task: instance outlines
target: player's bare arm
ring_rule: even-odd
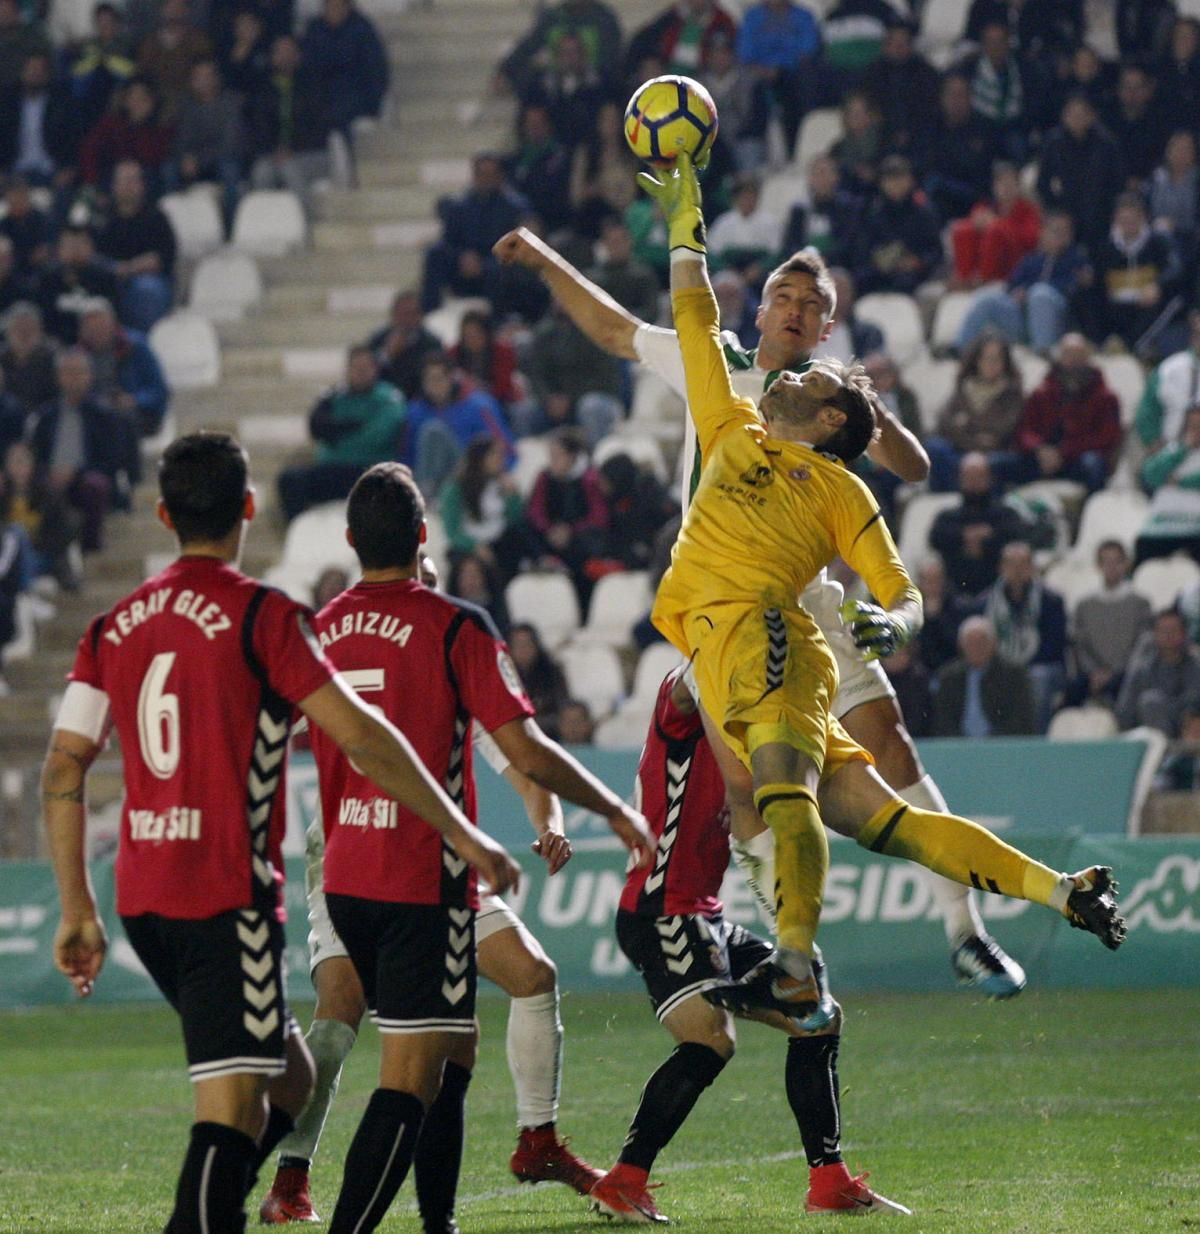
[[[562,807],[558,797],[510,765],[504,769],[504,777],[521,798],[527,816],[538,837],[531,844],[531,850],[546,862],[548,875],[553,875],[563,868],[572,856],[572,846],[565,834]]]
[[[656,844],[643,817],[603,784],[556,742],[547,737],[534,721],[526,718],[513,720],[493,731],[491,735],[512,766],[533,781],[564,799],[604,817],[613,831],[633,854],[639,868],[649,864]]]
[[[520,869],[503,848],[472,824],[460,811],[414,753],[407,739],[395,726],[366,708],[338,676],[301,701],[301,710],[335,742],[347,758],[388,795],[403,803],[443,836],[459,855],[476,869],[498,895],[519,884]]]
[[[618,358],[633,360],[638,358],[634,343],[635,333],[644,323],[618,303],[605,291],[584,277],[582,273],[526,228],[519,228],[504,235],[493,247],[493,253],[501,263],[522,265],[538,273],[558,303],[578,328],[596,345]]]
[[[876,398],[875,405],[876,416],[880,432],[876,440],[868,447],[867,454],[876,463],[910,483],[920,483],[928,477],[930,466],[929,457],[920,442],[893,414],[880,400]]]
[[[81,998],[90,995],[107,950],[107,936],[100,920],[86,859],[85,844],[86,817],[85,806],[87,773],[100,747],[88,737],[63,729],[54,729],[41,777],[42,811],[51,863],[56,877],[62,910],[53,945],[54,965],[67,976]]]

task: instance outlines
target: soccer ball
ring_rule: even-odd
[[[718,129],[717,109],[710,94],[700,83],[686,76],[666,75],[647,80],[634,93],[625,110],[624,129],[627,142],[637,157],[659,167],[670,167],[679,152],[688,152],[693,160],[699,162],[711,147]]]

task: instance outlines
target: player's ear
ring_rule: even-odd
[[[257,512],[255,491],[252,487],[247,489],[244,500],[243,515],[244,520],[248,522],[253,520]]]
[[[423,519],[419,534],[419,544],[424,544],[427,542],[428,534],[428,528],[427,524]]]
[[[820,416],[823,423],[834,432],[846,423],[847,416],[845,411],[833,404],[827,403],[822,406]]]
[[[826,322],[819,337],[820,342],[827,340],[831,335],[837,320],[831,316]]]
[[[160,497],[156,503],[156,515],[158,519],[167,530],[173,533],[175,530],[173,522],[164,501]]]
[[[346,542],[351,549],[355,548],[354,540],[351,529],[347,526],[344,532],[344,537]]]

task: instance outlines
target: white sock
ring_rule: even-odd
[[[969,887],[941,876],[924,867],[919,867],[927,886],[941,913],[947,938],[952,947],[957,947],[971,935],[986,936],[986,932],[979,914],[974,895]],[[948,807],[937,786],[928,774],[920,780],[897,793],[901,798],[912,805],[939,813],[949,813]]]
[[[306,1042],[314,1059],[316,1073],[313,1094],[291,1133],[279,1145],[279,1156],[301,1158],[312,1162],[330,1106],[337,1091],[342,1065],[356,1042],[356,1030],[337,1019],[319,1019],[313,1021],[305,1037]]]
[[[731,849],[735,862],[743,873],[768,922],[774,927],[775,919],[774,890],[774,837],[768,828],[747,840],[731,840]]]
[[[516,1093],[518,1127],[536,1127],[557,1121],[562,1065],[563,1030],[559,1014],[559,997],[557,987],[553,992],[511,999],[506,1041],[508,1063]]]

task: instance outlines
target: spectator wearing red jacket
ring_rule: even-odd
[[[1122,435],[1117,397],[1107,385],[1102,372],[1091,363],[1091,346],[1079,333],[1068,333],[1057,346],[1051,370],[1026,401],[1016,435],[1016,445],[1022,455],[1020,478],[1024,481],[1057,478],[1074,480],[1085,484],[1089,493],[1104,487]]]
[[[522,399],[521,380],[517,370],[517,358],[515,348],[504,339],[497,337],[491,317],[485,312],[473,310],[464,314],[460,327],[459,341],[449,352],[456,369],[470,377],[475,384],[489,393],[506,409]]]
[[[576,426],[564,426],[551,436],[548,466],[539,474],[529,499],[526,515],[531,532],[530,542],[535,544],[545,565],[564,566],[569,570],[580,602],[580,612],[585,614],[593,582],[586,569],[589,560],[602,557],[605,551],[605,535],[610,516],[598,473],[591,465],[586,435]]]
[[[1018,170],[1012,163],[998,161],[993,168],[991,200],[976,203],[967,218],[954,222],[950,230],[954,262],[954,281],[959,287],[972,288],[988,282],[1006,280],[1012,273],[1020,259],[1034,250],[1038,243],[1041,216],[1037,205],[1022,193]]]
[[[130,160],[140,163],[155,188],[171,149],[173,134],[171,126],[161,122],[157,97],[147,78],[133,78],[123,89],[118,107],[106,113],[84,139],[80,151],[80,170],[84,183],[108,192],[113,171],[119,162]]]

